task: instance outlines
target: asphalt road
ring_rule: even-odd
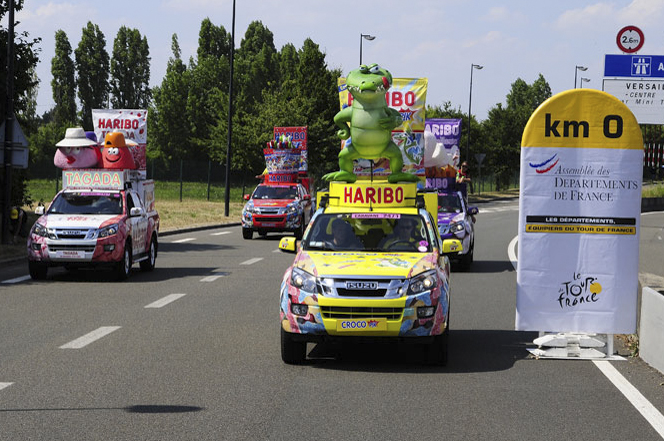
[[[388,345],[309,346],[311,360],[301,367],[282,364],[279,346],[278,294],[282,276],[294,256],[277,251],[278,234],[245,242],[238,226],[162,237],[155,271],[143,274],[136,265],[129,280],[117,284],[108,273],[51,269],[47,281],[28,280],[25,263],[0,268],[0,332],[0,440],[364,440],[368,439],[473,440],[657,440],[664,434],[664,376],[635,357],[624,361],[536,360],[527,351],[537,334],[514,331],[516,274],[508,255],[508,246],[517,233],[517,200],[482,205],[477,220],[475,263],[470,272],[453,272],[449,363],[445,368],[422,366],[419,348]],[[642,217],[641,260],[644,270],[655,275],[661,266],[663,213]],[[633,404],[598,367],[613,367],[648,404]]]

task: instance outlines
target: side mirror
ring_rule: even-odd
[[[249,194],[245,194],[247,195],[244,195],[243,199],[246,201],[248,201],[249,200],[251,195]]]
[[[478,207],[473,206],[468,208],[468,214],[472,215],[476,215],[480,212],[479,211]]]
[[[304,200],[311,200],[311,195],[309,194],[305,194],[303,197]]]
[[[279,245],[279,249],[284,252],[292,253],[296,253],[297,243],[297,239],[294,237],[283,237],[280,241]]]
[[[35,208],[35,214],[40,216],[44,214],[45,210],[45,207],[41,205]]]
[[[461,241],[457,239],[445,239],[443,242],[443,246],[441,254],[457,254],[461,252],[463,248]]]
[[[132,207],[130,211],[130,217],[134,217],[141,216],[145,213],[143,208],[141,207]]]

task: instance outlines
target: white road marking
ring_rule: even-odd
[[[664,438],[664,415],[656,408],[632,385],[613,367],[609,361],[592,361],[600,370],[642,415],[646,419],[662,438]]]
[[[282,251],[280,249],[276,249],[271,252],[276,253],[278,253]]]
[[[212,236],[217,236],[224,235],[232,233],[228,231],[225,231],[221,232],[211,233]]]
[[[515,270],[517,270],[518,257],[517,256],[516,252],[518,241],[518,236],[515,236],[509,244],[508,247],[508,256],[512,265]]]
[[[261,258],[253,258],[248,260],[241,263],[239,264],[242,265],[251,265],[256,263],[262,260],[263,260],[262,256]]]
[[[182,243],[195,240],[195,238],[185,238],[183,239],[177,240],[170,243]]]
[[[220,278],[225,277],[225,274],[221,274],[219,275],[215,275],[207,276],[201,279],[200,282],[213,282]]]
[[[186,294],[181,293],[177,293],[175,294],[171,294],[166,296],[161,299],[151,303],[145,306],[144,308],[160,308],[186,295]]]
[[[613,367],[609,361],[603,360],[593,360],[593,362],[598,368],[641,414],[651,425],[664,440],[664,417],[660,411],[656,408],[630,383]],[[514,268],[517,269],[516,245],[518,241],[518,236],[512,240],[508,246],[508,254]]]
[[[61,349],[80,349],[97,340],[121,328],[120,326],[104,326],[106,327],[101,327],[96,330],[89,333],[64,345],[60,346]]]
[[[4,388],[8,387],[14,383],[11,382],[0,382],[0,390],[4,389]]]
[[[30,279],[31,277],[28,275],[24,276],[22,276],[17,278],[5,280],[1,282],[0,283],[7,284],[13,284],[22,282]]]

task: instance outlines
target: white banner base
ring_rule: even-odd
[[[532,349],[527,349],[536,359],[551,359],[614,360],[625,360],[625,358],[613,353],[613,334],[594,334],[572,333],[546,333],[540,332],[540,336],[532,342],[539,347]]]

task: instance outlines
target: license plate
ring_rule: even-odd
[[[387,323],[386,319],[372,319],[357,319],[337,320],[337,332],[362,332],[383,331],[387,329]]]
[[[276,226],[276,223],[270,222],[265,222],[261,223],[262,226],[267,227],[272,227]]]
[[[58,251],[56,252],[56,256],[57,258],[66,259],[84,259],[85,257],[85,252],[83,251],[70,251],[64,250],[66,251]]]

